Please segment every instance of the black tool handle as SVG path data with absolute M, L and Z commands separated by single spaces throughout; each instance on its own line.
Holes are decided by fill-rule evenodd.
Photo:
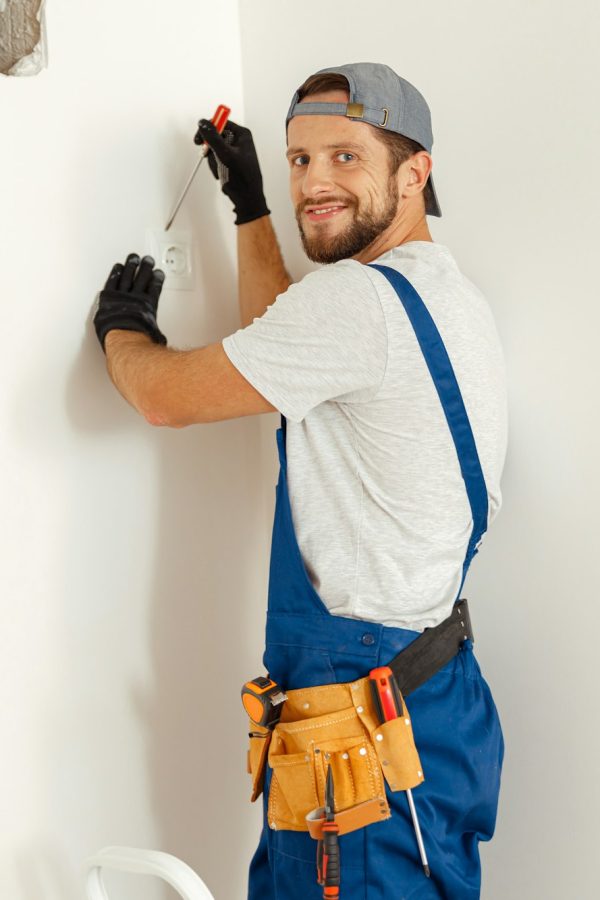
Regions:
M 333 830 L 326 829 L 328 823 L 324 823 L 322 838 L 323 842 L 324 874 L 325 878 L 324 883 L 325 889 L 340 886 L 341 873 L 340 868 L 340 860 L 339 845 L 337 829 Z M 332 897 L 336 894 L 323 892 L 325 897 Z

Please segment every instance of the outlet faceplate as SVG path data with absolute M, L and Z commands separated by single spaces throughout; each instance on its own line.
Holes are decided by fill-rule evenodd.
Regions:
M 165 289 L 184 290 L 193 290 L 195 286 L 194 258 L 191 232 L 170 230 L 166 232 L 162 229 L 147 229 L 146 236 L 147 252 L 154 257 L 156 267 L 161 269 L 166 273 Z

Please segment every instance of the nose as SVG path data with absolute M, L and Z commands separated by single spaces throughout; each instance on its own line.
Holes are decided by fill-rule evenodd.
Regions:
M 308 161 L 302 181 L 302 192 L 305 198 L 316 197 L 321 193 L 330 194 L 335 186 L 333 179 L 330 165 L 325 161 L 318 158 L 313 158 Z

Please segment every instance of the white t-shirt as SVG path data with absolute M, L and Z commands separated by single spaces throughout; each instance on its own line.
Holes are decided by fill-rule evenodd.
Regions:
M 223 339 L 223 347 L 234 366 L 287 420 L 288 490 L 297 540 L 310 580 L 332 614 L 417 630 L 434 626 L 448 616 L 459 589 L 466 550 L 472 530 L 472 515 L 455 448 L 437 392 L 402 302 L 383 274 L 351 259 L 320 268 L 289 288 L 250 325 Z M 506 376 L 502 350 L 490 307 L 481 292 L 461 273 L 448 248 L 436 242 L 410 241 L 390 250 L 376 261 L 398 269 L 416 289 L 437 326 L 453 367 L 471 424 L 488 491 L 488 527 L 501 506 L 500 479 L 506 454 L 507 434 Z

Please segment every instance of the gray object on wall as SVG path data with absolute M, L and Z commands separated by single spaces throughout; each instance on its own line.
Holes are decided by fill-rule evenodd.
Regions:
M 36 75 L 46 64 L 46 53 L 44 11 L 44 0 L 0 0 L 0 74 L 9 75 Z

